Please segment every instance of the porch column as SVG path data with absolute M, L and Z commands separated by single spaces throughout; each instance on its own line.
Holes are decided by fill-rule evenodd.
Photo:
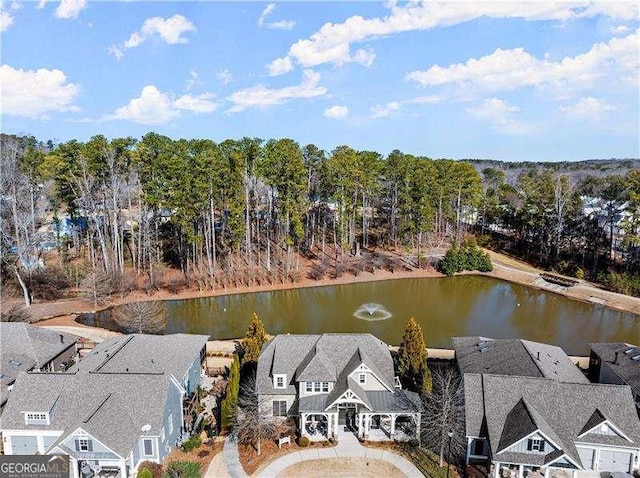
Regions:
M 577 470 L 572 470 L 572 478 L 577 478 L 577 472 L 578 474 Z
M 500 464 L 499 462 L 495 462 L 494 465 L 494 472 L 493 474 L 494 478 L 499 478 L 500 474 Z
M 550 474 L 550 468 L 548 467 L 545 468 L 544 476 L 545 478 L 549 478 Z
M 418 441 L 419 446 L 420 444 L 421 436 L 420 429 L 421 421 L 421 417 L 420 413 L 417 413 L 415 416 L 416 430 L 416 437 L 415 437 Z
M 126 463 L 124 459 L 121 459 L 119 460 L 120 476 L 123 477 L 127 476 L 126 467 Z
M 372 415 L 371 414 L 367 414 L 365 417 L 365 438 L 368 438 L 370 433 L 370 427 Z
M 306 428 L 306 420 L 307 414 L 305 413 L 301 413 L 300 416 L 300 422 L 301 436 L 305 436 L 307 435 Z
M 78 461 L 74 458 L 70 456 L 69 459 L 69 464 L 72 473 L 69 475 L 73 478 L 79 478 L 79 468 Z
M 524 465 L 519 465 L 518 472 L 518 478 L 523 478 Z M 574 476 L 573 478 L 575 478 Z
M 396 414 L 391 414 L 391 421 L 390 436 L 393 440 L 395 433 L 395 428 Z

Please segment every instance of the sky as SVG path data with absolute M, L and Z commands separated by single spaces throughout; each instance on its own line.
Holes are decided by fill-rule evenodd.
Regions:
M 485 158 L 516 161 L 545 161 L 640 157 L 640 20 L 637 2 L 473 2 L 353 2 L 85 1 L 3 1 L 0 14 L 2 103 L 0 128 L 3 133 L 33 135 L 41 141 L 87 140 L 94 135 L 139 137 L 151 131 L 174 138 L 207 138 L 217 141 L 240 137 L 292 138 L 302 146 L 312 143 L 328 151 L 341 144 L 386 155 L 393 150 L 436 158 Z

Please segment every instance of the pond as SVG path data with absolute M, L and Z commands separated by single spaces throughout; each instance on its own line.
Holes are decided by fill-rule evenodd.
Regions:
M 166 333 L 184 333 L 209 334 L 213 340 L 243 337 L 252 312 L 257 312 L 269 334 L 318 334 L 330 332 L 370 332 L 389 344 L 399 344 L 407 321 L 412 315 L 420 323 L 428 346 L 450 348 L 450 336 L 479 335 L 496 338 L 522 338 L 559 345 L 572 354 L 585 354 L 589 342 L 621 341 L 640 343 L 640 315 L 613 310 L 599 305 L 569 299 L 560 295 L 492 278 L 480 276 L 459 276 L 447 278 L 428 278 L 402 279 L 265 292 L 235 294 L 213 297 L 167 301 L 169 317 Z M 78 318 L 80 322 L 112 329 L 118 328 L 110 319 L 110 310 L 95 314 L 87 314 Z

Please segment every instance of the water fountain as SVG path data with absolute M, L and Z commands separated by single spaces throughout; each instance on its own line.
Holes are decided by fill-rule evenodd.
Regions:
M 352 315 L 358 319 L 368 321 L 377 321 L 390 319 L 392 315 L 383 305 L 375 303 L 365 303 L 358 307 L 358 309 Z

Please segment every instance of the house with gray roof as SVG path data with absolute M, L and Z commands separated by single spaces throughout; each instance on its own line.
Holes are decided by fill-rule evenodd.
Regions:
M 635 412 L 630 387 L 592 384 L 560 347 L 519 339 L 493 339 L 482 337 L 453 337 L 452 341 L 458 367 L 463 377 L 465 401 L 465 422 L 467 441 L 467 462 L 480 462 L 492 465 L 494 477 L 573 478 L 581 471 L 622 471 L 628 473 L 637 468 L 640 449 L 640 422 Z
M 64 373 L 22 372 L 18 374 L 11 398 L 2 417 L 1 428 L 5 454 L 69 454 L 73 478 L 87 478 L 93 476 L 128 477 L 132 475 L 142 461 L 162 462 L 174 446 L 184 438 L 189 424 L 185 416 L 185 403 L 197 393 L 207 336 L 182 334 L 159 336 L 133 334 L 119 337 L 101 343 L 88 356 Z
M 34 370 L 52 372 L 65 370 L 77 357 L 76 343 L 77 338 L 72 335 L 58 332 L 24 323 L 0 322 L 0 414 L 3 411 L 14 383 L 19 372 Z
M 493 477 L 575 478 L 581 471 L 614 472 L 630 473 L 637 468 L 640 451 L 640 422 L 636 414 L 630 388 L 626 386 L 564 382 L 542 377 L 527 377 L 466 373 L 464 377 L 465 413 L 466 434 L 470 439 L 470 459 L 491 462 Z
M 638 412 L 640 413 L 640 346 L 626 343 L 591 343 L 590 348 L 589 377 L 594 381 L 599 383 L 618 384 L 624 384 L 631 387 Z
M 370 334 L 287 335 L 277 335 L 263 346 L 257 365 L 256 388 L 263 411 L 278 417 L 291 417 L 296 419 L 302 435 L 314 440 L 325 440 L 347 431 L 355 432 L 361 438 L 371 440 L 395 440 L 415 437 L 420 427 L 421 401 L 417 393 L 402 390 L 399 381 L 394 373 L 393 362 L 388 345 Z

